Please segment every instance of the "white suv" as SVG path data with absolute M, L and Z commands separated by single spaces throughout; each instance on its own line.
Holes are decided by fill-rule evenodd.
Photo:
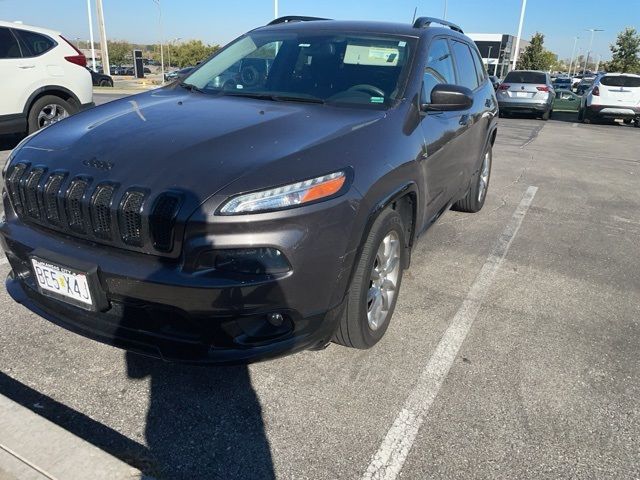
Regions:
M 92 77 L 85 67 L 86 57 L 57 32 L 10 22 L 0 21 L 0 82 L 2 86 L 0 97 L 0 133 L 31 133 L 87 107 L 93 106 Z
M 579 112 L 579 120 L 587 123 L 599 119 L 622 119 L 626 124 L 635 121 L 636 126 L 640 126 L 640 75 L 625 73 L 607 73 L 596 78 L 590 89 L 584 94 Z

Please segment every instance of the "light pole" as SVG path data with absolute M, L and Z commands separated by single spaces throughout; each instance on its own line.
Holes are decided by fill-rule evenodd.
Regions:
M 575 36 L 577 37 L 574 37 L 574 44 L 572 52 L 570 64 L 568 74 L 569 72 L 569 76 L 571 76 L 571 71 L 573 66 L 575 51 L 576 53 L 577 41 L 579 40 L 579 36 Z
M 164 73 L 165 75 L 164 62 L 163 39 L 162 16 L 162 12 L 161 7 L 160 0 L 153 0 L 155 4 L 156 4 L 158 8 L 159 20 L 160 46 L 161 62 L 161 66 L 162 84 L 165 80 Z
M 274 18 L 278 18 L 279 14 L 279 9 L 278 0 L 274 0 Z
M 597 75 L 599 67 L 601 59 L 601 55 L 599 53 L 597 58 L 597 60 L 595 68 L 595 72 Z
M 517 62 L 519 54 L 519 50 L 522 32 L 527 0 L 522 0 L 521 12 L 520 17 L 517 37 L 516 40 L 515 51 L 513 63 L 513 69 L 517 68 Z
M 586 31 L 590 31 L 591 35 L 589 47 L 585 61 L 584 69 L 582 70 L 586 71 L 589 59 L 591 52 L 594 36 L 595 32 L 600 32 L 605 31 L 602 29 L 592 28 L 590 29 L 585 29 Z
M 443 19 L 446 20 L 447 14 L 448 0 L 444 0 L 444 8 Z
M 95 50 L 94 41 L 93 28 L 93 24 L 91 8 L 91 0 L 87 0 L 88 19 L 89 23 L 89 30 L 91 46 L 92 66 L 93 71 L 96 71 Z M 104 72 L 104 65 L 103 70 Z
M 110 65 L 108 51 L 108 45 L 105 26 L 103 5 L 102 0 L 96 0 L 96 6 L 98 22 L 98 26 L 100 31 L 101 57 L 102 59 L 103 73 L 106 75 L 110 75 Z
M 488 71 L 489 63 L 489 62 L 491 58 L 491 51 L 493 47 L 492 45 L 488 47 L 487 65 L 487 69 Z

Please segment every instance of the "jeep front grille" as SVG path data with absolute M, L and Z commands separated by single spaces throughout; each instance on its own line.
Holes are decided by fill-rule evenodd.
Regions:
M 126 188 L 107 182 L 92 184 L 92 179 L 85 176 L 72 177 L 66 172 L 58 171 L 48 172 L 43 166 L 31 166 L 26 163 L 16 163 L 6 175 L 6 189 L 13 208 L 20 219 L 28 223 L 33 223 L 75 236 L 120 247 L 147 250 L 151 249 L 164 254 L 173 251 L 175 223 L 182 201 L 181 194 L 174 192 L 164 192 L 154 196 L 148 190 L 136 187 Z

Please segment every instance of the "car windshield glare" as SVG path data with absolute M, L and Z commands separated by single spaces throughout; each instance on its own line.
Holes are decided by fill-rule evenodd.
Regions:
M 407 78 L 410 52 L 414 39 L 382 35 L 285 32 L 254 32 L 240 38 L 222 50 L 185 79 L 184 83 L 197 87 L 198 91 L 214 94 L 234 96 L 244 96 L 266 100 L 303 101 L 318 103 L 339 103 L 356 105 L 389 106 L 402 95 Z
M 537 84 L 546 84 L 546 76 L 544 73 L 536 72 L 516 71 L 512 71 L 507 74 L 504 81 L 506 83 L 514 83 Z

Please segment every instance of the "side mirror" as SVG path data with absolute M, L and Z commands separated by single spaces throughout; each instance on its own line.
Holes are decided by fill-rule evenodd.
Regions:
M 451 84 L 437 84 L 433 89 L 431 93 L 431 103 L 421 103 L 421 111 L 425 112 L 432 111 L 460 111 L 469 109 L 473 104 L 473 92 L 468 88 Z

